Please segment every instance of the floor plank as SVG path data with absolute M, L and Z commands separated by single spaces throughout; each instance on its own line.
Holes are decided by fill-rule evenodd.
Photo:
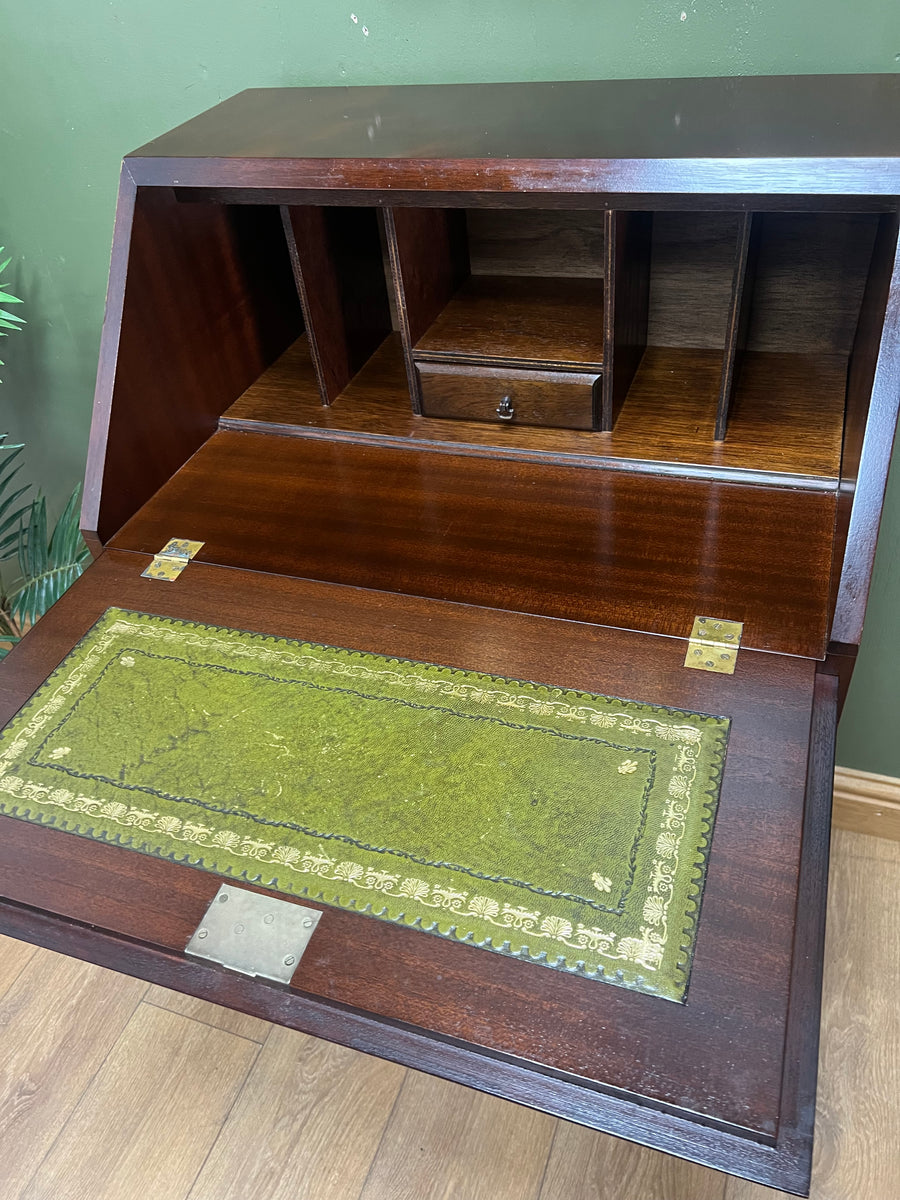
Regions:
M 154 1200 L 184 1200 L 258 1052 L 257 1044 L 156 1007 L 141 1004 L 75 1110 L 23 1196 L 23 1200 L 122 1200 L 123 1196 L 150 1197 Z
M 207 1001 L 169 990 L 157 985 L 150 985 L 144 998 L 145 1002 L 261 1044 L 266 1038 L 271 1028 L 268 1022 L 249 1015 L 237 1012 Z
M 897 898 L 900 893 L 900 843 L 837 829 L 834 836 L 825 963 L 823 1025 L 811 1200 L 890 1200 L 900 1194 L 900 1016 L 900 922 L 897 918 Z M 788 1200 L 786 1195 L 737 1180 L 730 1180 L 725 1200 Z
M 556 1124 L 553 1118 L 436 1078 L 410 1071 L 359 1200 L 477 1200 L 537 1200 Z
M 37 951 L 34 946 L 0 935 L 0 997 L 3 996 L 25 967 L 33 958 Z
M 711 1170 L 574 1125 L 559 1121 L 539 1200 L 684 1200 L 725 1200 L 726 1177 Z
M 241 1095 L 190 1194 L 190 1200 L 244 1200 L 250 1196 L 270 1200 L 356 1200 L 406 1072 L 401 1067 L 285 1029 L 273 1028 Z
M 0 1197 L 15 1200 L 29 1181 L 90 1082 L 135 1011 L 146 988 L 145 984 L 63 956 L 42 952 L 33 957 L 0 1001 Z

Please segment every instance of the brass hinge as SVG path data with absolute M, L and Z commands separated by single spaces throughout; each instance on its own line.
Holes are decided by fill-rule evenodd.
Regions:
M 694 620 L 684 664 L 685 667 L 729 674 L 734 674 L 744 623 L 708 617 L 698 616 Z
M 200 541 L 191 541 L 183 539 L 171 539 L 154 557 L 152 562 L 142 573 L 142 577 L 166 581 L 175 581 L 188 563 L 200 550 L 205 543 Z

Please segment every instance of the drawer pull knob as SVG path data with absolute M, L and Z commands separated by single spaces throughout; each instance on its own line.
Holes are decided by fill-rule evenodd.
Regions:
M 515 415 L 515 411 L 510 398 L 507 394 L 502 400 L 496 410 L 497 415 L 501 420 L 508 421 L 512 421 Z

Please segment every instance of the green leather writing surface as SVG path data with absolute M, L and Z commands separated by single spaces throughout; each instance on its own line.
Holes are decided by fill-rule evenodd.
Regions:
M 728 728 L 728 720 L 432 665 L 110 609 L 0 735 L 0 812 L 191 864 L 547 966 L 680 1000 L 685 997 Z

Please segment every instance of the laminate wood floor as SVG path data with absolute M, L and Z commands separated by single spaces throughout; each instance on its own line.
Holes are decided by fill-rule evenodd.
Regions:
M 376 1059 L 0 937 L 0 1200 L 389 1200 L 775 1200 L 782 1195 Z M 813 1197 L 817 1200 L 893 1200 L 900 1192 L 900 928 L 895 904 L 900 891 L 900 843 L 837 830 L 834 838 Z

